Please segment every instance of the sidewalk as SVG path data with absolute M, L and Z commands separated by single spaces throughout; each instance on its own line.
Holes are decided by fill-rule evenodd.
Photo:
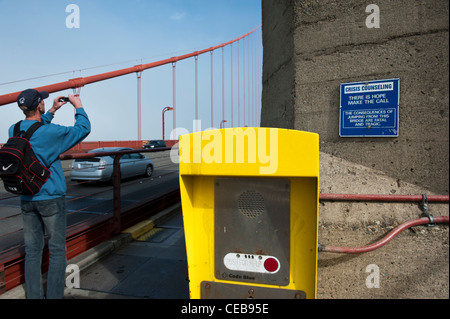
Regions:
M 65 298 L 75 299 L 132 298 L 167 299 L 189 299 L 189 294 L 186 253 L 181 208 L 167 213 L 154 221 L 155 226 L 145 234 L 138 236 L 139 240 L 134 240 L 116 250 L 81 272 L 80 281 L 80 289 L 66 289 Z M 142 228 L 146 228 L 145 223 L 141 223 Z

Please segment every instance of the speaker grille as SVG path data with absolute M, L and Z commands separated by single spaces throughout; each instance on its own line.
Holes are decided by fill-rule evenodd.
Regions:
M 238 199 L 238 208 L 241 213 L 246 217 L 251 218 L 255 218 L 261 214 L 265 209 L 265 204 L 263 196 L 259 192 L 252 190 L 248 190 L 242 193 L 241 193 Z

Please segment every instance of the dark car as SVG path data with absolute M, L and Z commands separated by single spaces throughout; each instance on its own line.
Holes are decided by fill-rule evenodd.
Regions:
M 165 141 L 163 140 L 150 140 L 148 143 L 143 146 L 144 149 L 155 148 L 162 148 L 167 147 Z

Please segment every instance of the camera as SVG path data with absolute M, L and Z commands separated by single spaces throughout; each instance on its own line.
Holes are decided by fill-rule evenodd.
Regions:
M 63 97 L 59 99 L 59 102 L 69 102 L 69 98 L 67 97 Z

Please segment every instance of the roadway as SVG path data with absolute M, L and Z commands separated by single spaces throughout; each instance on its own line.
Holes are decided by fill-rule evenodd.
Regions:
M 68 228 L 96 217 L 112 215 L 113 205 L 113 186 L 109 183 L 79 183 L 70 181 L 70 169 L 72 160 L 62 162 L 66 178 L 67 188 L 67 211 L 68 209 L 67 222 Z M 141 202 L 149 200 L 179 187 L 178 174 L 178 165 L 171 162 L 168 151 L 163 152 L 145 153 L 145 155 L 153 160 L 154 166 L 154 171 L 151 177 L 139 177 L 122 180 L 121 187 L 121 204 L 122 210 Z M 1 183 L 0 190 L 0 254 L 23 244 L 22 233 L 22 220 L 20 210 L 20 198 L 6 192 L 3 187 L 3 183 Z

